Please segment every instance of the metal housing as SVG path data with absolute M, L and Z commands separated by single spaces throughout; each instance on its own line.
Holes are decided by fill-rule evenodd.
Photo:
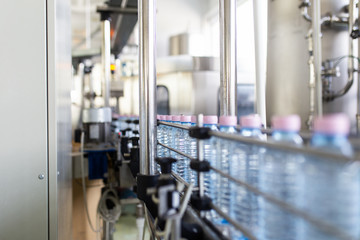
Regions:
M 270 124 L 271 116 L 278 115 L 292 114 L 296 113 L 300 115 L 302 120 L 302 129 L 306 128 L 306 123 L 309 113 L 309 68 L 308 64 L 309 58 L 306 36 L 312 24 L 302 18 L 299 6 L 300 0 L 279 0 L 275 1 L 269 1 L 268 24 L 268 46 L 267 69 L 266 102 L 267 120 Z M 322 26 L 322 61 L 348 55 L 348 45 L 349 39 L 347 28 L 331 28 Z M 343 97 L 336 99 L 332 102 L 324 103 L 323 107 L 324 113 L 339 112 L 346 112 L 352 121 L 352 125 L 355 126 L 356 104 L 356 93 L 357 87 L 356 80 L 351 90 Z M 321 0 L 321 10 L 323 16 L 327 13 L 339 14 L 344 7 L 349 4 L 349 0 Z M 341 78 L 334 78 L 333 85 L 333 90 L 340 90 L 345 84 L 347 80 L 347 66 L 345 61 L 340 66 Z

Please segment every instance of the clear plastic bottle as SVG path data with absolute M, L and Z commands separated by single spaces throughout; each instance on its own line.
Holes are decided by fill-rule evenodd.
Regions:
M 164 133 L 163 138 L 163 144 L 170 147 L 171 145 L 171 141 L 172 127 L 166 126 L 165 125 L 163 132 Z M 163 150 L 163 157 L 170 157 L 170 150 L 164 147 Z M 165 118 L 165 122 L 170 123 L 171 123 L 171 117 L 170 115 L 166 115 Z
M 211 138 L 204 141 L 203 145 L 204 149 L 204 159 L 208 161 L 209 162 L 211 166 L 216 166 L 216 147 L 214 147 L 215 143 L 215 138 Z M 212 199 L 215 199 L 215 194 L 216 190 L 215 188 L 216 178 L 217 174 L 215 172 L 211 171 L 209 172 L 204 174 L 204 186 L 205 194 Z M 204 116 L 203 120 L 204 126 L 209 128 L 213 131 L 218 131 L 217 125 L 218 123 L 218 117 L 216 116 Z
M 305 181 L 304 207 L 306 211 L 318 218 L 326 221 L 344 231 L 355 239 L 360 239 L 360 199 L 359 170 L 357 166 L 345 161 L 333 161 L 329 159 L 323 159 L 319 157 L 308 158 L 304 165 Z M 342 154 L 349 157 L 353 156 L 353 150 L 351 145 L 347 138 L 349 132 L 350 122 L 347 116 L 343 114 L 334 114 L 314 119 L 314 133 L 311 140 L 311 146 L 327 151 Z M 309 224 L 305 224 L 305 239 L 328 240 L 335 240 L 337 237 L 326 235 L 314 227 Z
M 185 143 L 186 141 L 186 150 L 187 154 L 191 156 L 193 158 L 197 158 L 197 139 L 190 137 L 187 133 Z M 189 164 L 187 167 L 187 171 L 189 174 L 189 181 L 195 185 L 193 186 L 198 186 L 197 177 L 197 172 L 191 169 Z M 189 126 L 196 126 L 196 116 L 191 116 L 191 125 Z
M 230 169 L 230 175 L 251 185 L 257 188 L 259 187 L 259 171 L 260 159 L 264 151 L 261 147 L 248 144 L 236 143 Z M 258 232 L 259 224 L 259 197 L 255 194 L 245 188 L 244 187 L 232 182 L 231 187 L 232 196 L 231 199 L 231 216 L 248 229 L 256 236 Z M 265 140 L 265 138 L 261 131 L 261 120 L 259 115 L 248 115 L 240 118 L 240 124 L 241 128 L 240 133 L 242 136 L 261 140 Z M 237 231 L 234 234 L 236 239 L 248 239 Z
M 216 185 L 215 184 L 216 189 L 215 204 L 219 206 L 222 211 L 230 216 L 231 190 L 231 183 L 229 179 L 221 176 L 217 174 Z M 230 164 L 233 153 L 234 146 L 234 142 L 227 140 L 218 138 L 216 140 L 217 144 L 216 157 L 216 168 L 226 173 L 230 174 Z M 221 116 L 219 120 L 219 131 L 231 134 L 235 134 L 236 132 L 237 116 Z M 213 220 L 215 223 L 223 233 L 225 235 L 229 235 L 230 227 L 229 223 L 224 219 L 222 217 L 216 216 Z
M 188 131 L 181 129 L 176 129 L 174 137 L 175 141 L 175 149 L 186 154 L 187 154 L 187 139 L 189 138 L 188 133 Z M 177 154 L 177 164 L 176 162 L 177 168 L 177 172 L 186 182 L 190 181 L 188 169 L 190 163 L 189 159 L 179 154 Z M 180 119 L 181 125 L 187 126 L 191 126 L 191 116 L 181 116 Z
M 261 160 L 260 181 L 260 188 L 265 192 L 292 205 L 298 206 L 300 199 L 300 193 L 303 187 L 303 180 L 301 170 L 300 172 L 303 161 L 303 157 L 297 154 L 269 149 Z M 260 198 L 260 239 L 269 240 L 302 240 L 301 229 L 301 220 L 297 217 L 288 213 L 281 208 Z M 272 118 L 272 125 L 273 131 L 272 136 L 272 140 L 276 142 L 280 142 L 293 145 L 302 145 L 303 141 L 298 133 L 300 129 L 301 123 L 300 117 L 296 115 L 290 115 L 288 116 L 276 116 Z
M 164 138 L 165 132 L 164 134 L 165 129 L 165 125 L 161 125 L 161 123 L 157 128 L 157 141 L 160 143 L 164 143 Z M 164 157 L 164 148 L 160 145 L 158 143 L 157 148 L 157 157 L 161 158 Z M 163 115 L 157 115 L 157 120 L 162 121 L 166 120 L 165 119 L 165 116 Z M 160 165 L 157 166 L 158 172 L 162 172 L 161 171 Z
M 169 131 L 170 143 L 170 147 L 178 150 L 177 148 L 183 140 L 182 138 L 181 140 L 182 135 L 181 133 L 182 131 L 183 130 L 175 127 L 171 127 L 171 134 Z M 172 115 L 171 118 L 171 123 L 176 124 L 181 124 L 181 116 L 179 115 Z M 174 152 L 175 151 L 170 151 L 170 157 L 174 158 L 178 160 L 180 155 Z M 172 166 L 175 173 L 178 173 L 178 169 L 179 161 L 177 161 L 175 165 L 174 163 Z

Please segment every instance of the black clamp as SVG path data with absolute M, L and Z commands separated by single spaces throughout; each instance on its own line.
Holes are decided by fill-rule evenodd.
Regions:
M 193 138 L 200 139 L 207 139 L 211 138 L 211 134 L 210 136 L 209 133 L 211 130 L 210 128 L 206 127 L 191 127 L 189 131 L 189 136 Z
M 139 119 L 136 119 L 132 121 L 133 124 L 138 125 L 139 125 Z
M 191 160 L 190 164 L 190 168 L 198 172 L 209 172 L 210 170 L 210 163 L 207 161 L 206 160 L 200 161 L 197 159 L 193 160 Z
M 356 39 L 360 37 L 360 33 L 359 29 L 353 29 L 350 35 L 350 36 L 352 39 Z
M 211 202 L 212 202 L 211 198 L 208 197 L 204 195 L 203 197 L 200 197 L 199 192 L 194 192 L 191 197 L 190 203 L 196 210 L 201 211 L 208 211 L 212 209 L 211 206 Z
M 137 130 L 133 130 L 132 132 L 134 133 L 132 134 L 139 135 L 139 131 Z
M 133 147 L 138 146 L 139 146 L 139 137 L 132 137 L 131 139 Z
M 311 5 L 311 3 L 309 2 L 304 1 L 299 5 L 299 9 L 306 7 L 310 7 Z

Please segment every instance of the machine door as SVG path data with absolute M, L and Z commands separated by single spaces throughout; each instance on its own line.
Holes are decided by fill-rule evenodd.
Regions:
M 0 240 L 17 240 L 30 239 L 43 240 L 48 239 L 48 225 L 47 140 L 47 93 L 46 78 L 47 74 L 46 55 L 46 0 L 35 1 L 20 0 L 16 1 L 5 1 L 0 9 L 0 112 L 0 144 Z

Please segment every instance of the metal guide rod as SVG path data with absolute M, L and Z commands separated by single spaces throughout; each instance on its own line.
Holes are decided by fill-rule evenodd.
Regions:
M 277 142 L 269 141 L 263 141 L 255 139 L 247 138 L 240 135 L 224 133 L 225 132 L 211 131 L 208 133 L 212 136 L 234 141 L 261 146 L 268 148 L 275 149 L 281 151 L 285 151 L 301 154 L 311 155 L 313 156 L 330 160 L 334 160 L 348 162 L 353 161 L 360 162 L 360 160 L 335 153 L 330 152 L 326 152 L 316 149 L 309 147 L 304 146 L 302 147 L 294 146 Z M 163 144 L 158 142 L 158 144 L 168 149 L 188 158 L 192 160 L 195 159 L 190 156 L 182 152 Z M 170 123 L 161 122 L 161 124 L 173 127 L 181 128 L 187 130 L 189 129 L 189 127 L 176 124 Z M 310 136 L 302 134 L 303 139 L 304 138 L 309 140 Z M 263 130 L 263 132 L 268 134 L 272 132 L 269 130 Z
M 301 147 L 295 146 L 288 144 L 280 143 L 272 141 L 263 141 L 255 139 L 249 138 L 244 137 L 240 135 L 224 133 L 224 132 L 211 131 L 208 133 L 212 136 L 234 141 L 236 141 L 247 144 L 261 146 L 281 151 L 285 151 L 290 152 L 294 154 L 299 154 L 310 155 L 316 157 L 322 158 L 328 160 L 328 161 L 333 160 L 345 162 L 357 162 L 357 164 L 360 164 L 360 161 L 354 158 L 352 158 L 339 154 L 330 152 L 326 152 L 316 149 L 309 147 Z
M 234 182 L 244 187 L 250 191 L 263 198 L 267 201 L 273 204 L 278 206 L 283 209 L 292 214 L 300 217 L 315 226 L 320 230 L 330 236 L 336 236 L 337 238 L 345 240 L 353 239 L 348 233 L 340 229 L 333 225 L 319 219 L 315 218 L 307 213 L 305 210 L 302 210 L 292 206 L 292 205 L 268 194 L 261 191 L 255 187 L 247 183 L 235 178 L 230 175 L 219 170 L 213 167 L 211 167 L 212 170 L 224 177 L 229 179 Z M 214 208 L 219 214 L 225 214 L 220 212 L 219 213 L 219 209 Z M 230 219 L 225 219 L 232 223 L 228 220 L 232 220 L 234 222 L 231 218 L 226 215 Z M 212 208 L 217 206 L 212 205 Z
M 223 115 L 236 116 L 237 108 L 237 64 L 236 29 L 236 0 L 219 0 L 220 10 L 219 8 L 220 18 L 220 78 L 220 115 L 223 116 Z
M 147 175 L 155 175 L 156 137 L 156 91 L 156 64 L 155 60 L 156 42 L 156 0 L 138 0 L 139 34 L 139 99 L 140 106 L 139 113 L 140 139 L 140 174 Z
M 313 37 L 314 45 L 313 43 L 314 57 L 314 62 L 316 81 L 316 94 L 317 102 L 316 100 L 317 110 L 317 114 L 318 116 L 322 116 L 323 112 L 322 99 L 322 79 L 321 75 L 322 63 L 322 51 L 321 46 L 322 48 L 321 39 L 321 1 L 319 0 L 314 0 L 313 3 L 313 19 L 312 23 L 313 31 Z
M 111 44 L 110 23 L 110 15 L 106 14 L 102 14 L 101 18 L 102 22 L 101 21 L 102 35 L 102 47 L 101 51 L 103 72 L 102 93 L 104 100 L 104 107 L 109 107 L 110 89 L 110 81 L 111 71 L 110 67 L 111 53 Z
M 159 123 L 162 125 L 164 125 L 177 128 L 187 130 L 189 130 L 191 127 L 183 125 L 173 123 L 169 123 L 160 121 Z
M 213 209 L 221 216 L 237 229 L 243 233 L 247 238 L 247 239 L 252 240 L 257 240 L 257 239 L 253 234 L 240 224 L 225 213 L 217 206 L 212 203 L 210 203 L 212 209 Z
M 158 141 L 158 145 L 162 146 L 168 149 L 181 155 L 185 157 L 190 159 L 191 160 L 197 160 L 191 157 L 191 156 L 184 153 L 168 146 L 163 144 L 159 142 Z

